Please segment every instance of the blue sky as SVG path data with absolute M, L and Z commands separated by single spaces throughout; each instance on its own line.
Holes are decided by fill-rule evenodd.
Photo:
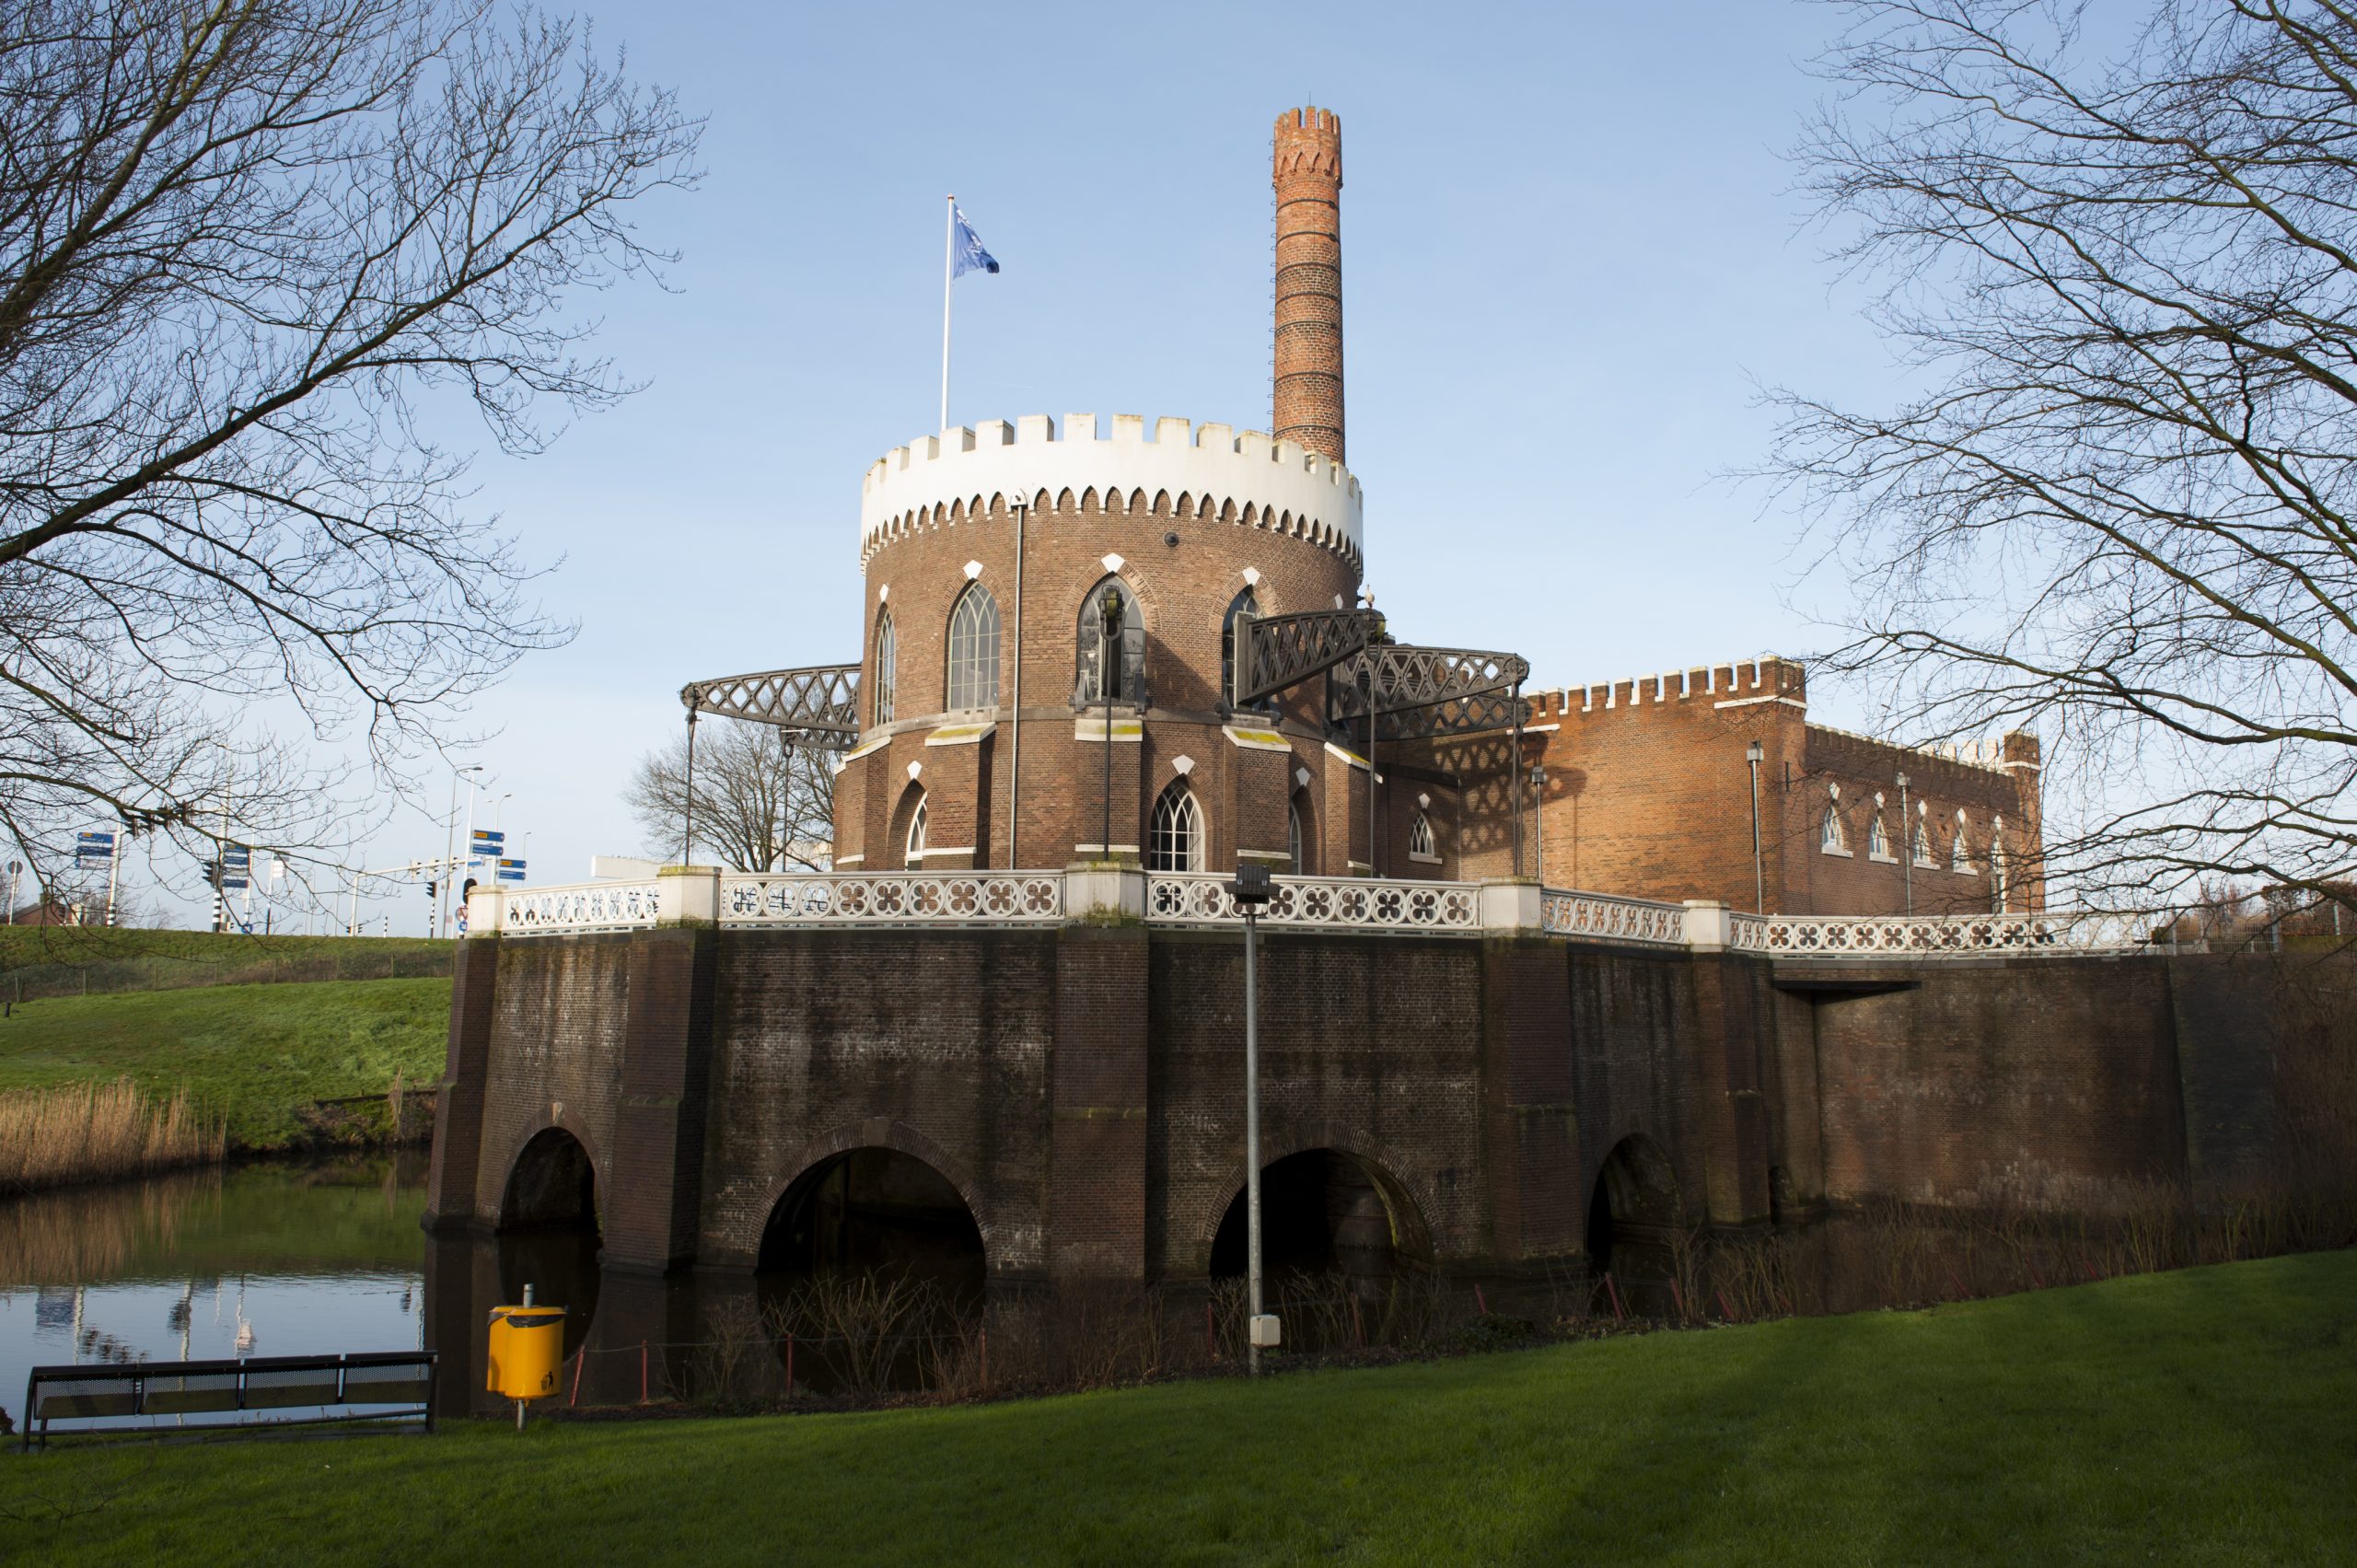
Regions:
M 1877 402 L 1901 379 L 1806 228 L 1783 154 L 1822 87 L 1803 69 L 1838 17 L 1817 5 L 1724 0 L 1680 6 L 593 6 L 599 41 L 708 119 L 703 188 L 645 204 L 649 237 L 683 251 L 668 292 L 628 287 L 587 303 L 606 322 L 600 344 L 647 389 L 527 462 L 483 456 L 480 496 L 547 563 L 546 605 L 582 626 L 571 646 L 530 658 L 476 709 L 512 844 L 528 829 L 534 881 L 577 880 L 591 854 L 640 848 L 619 793 L 633 760 L 679 728 L 678 687 L 694 677 L 857 657 L 861 603 L 856 547 L 860 475 L 876 457 L 931 427 L 937 393 L 943 194 L 953 191 L 1005 271 L 959 282 L 953 423 L 1077 410 L 1264 424 L 1267 412 L 1271 121 L 1312 99 L 1341 114 L 1350 459 L 1365 487 L 1368 579 L 1398 633 L 1417 642 L 1514 647 L 1550 686 L 1811 645 L 1819 636 L 1788 603 L 1798 521 L 1723 476 L 1759 460 L 1771 428 L 1756 381 Z M 412 811 L 368 846 L 372 865 L 440 851 L 442 830 Z M 397 932 L 424 930 L 422 892 L 384 903 Z

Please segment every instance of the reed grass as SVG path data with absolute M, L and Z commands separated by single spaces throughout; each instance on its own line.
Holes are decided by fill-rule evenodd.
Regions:
M 184 1087 L 159 1100 L 152 1100 L 128 1077 L 107 1084 L 85 1084 L 0 1093 L 0 1192 L 14 1192 L 130 1177 L 190 1166 L 218 1163 L 226 1155 L 225 1123 L 197 1109 Z

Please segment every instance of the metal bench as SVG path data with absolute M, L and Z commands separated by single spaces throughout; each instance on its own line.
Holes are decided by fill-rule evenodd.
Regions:
M 131 1364 L 36 1366 L 29 1376 L 21 1444 L 27 1449 L 47 1441 L 53 1422 L 170 1421 L 172 1429 L 212 1429 L 245 1426 L 421 1421 L 429 1433 L 434 1425 L 431 1395 L 436 1352 L 424 1351 Z M 295 1411 L 318 1411 L 316 1414 L 284 1414 Z

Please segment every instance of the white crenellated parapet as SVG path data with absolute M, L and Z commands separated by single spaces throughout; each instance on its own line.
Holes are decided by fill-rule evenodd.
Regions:
M 1068 491 L 1076 501 L 1094 492 L 1106 505 L 1121 508 L 1163 505 L 1305 539 L 1354 560 L 1360 555 L 1363 503 L 1359 482 L 1345 468 L 1291 441 L 1276 441 L 1260 432 L 1173 418 L 1156 420 L 1150 440 L 1143 416 L 1113 415 L 1108 438 L 1100 438 L 1096 414 L 1067 414 L 1062 433 L 1045 414 L 959 427 L 897 447 L 869 469 L 862 482 L 862 562 L 891 539 L 923 528 L 955 526 L 1015 496 L 1037 506 L 1043 493 L 1051 505 Z

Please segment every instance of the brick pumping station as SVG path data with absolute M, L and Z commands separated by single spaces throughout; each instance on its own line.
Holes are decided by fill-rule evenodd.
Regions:
M 2152 1179 L 2233 1179 L 2282 1158 L 2270 971 L 2251 957 L 2177 953 L 2046 907 L 2037 738 L 1914 749 L 1812 725 L 1803 668 L 1751 656 L 1619 679 L 1547 683 L 1513 652 L 1416 645 L 1364 596 L 1367 497 L 1345 458 L 1339 119 L 1313 108 L 1277 120 L 1272 428 L 1073 413 L 937 430 L 886 453 L 859 489 L 865 645 L 856 661 L 690 683 L 691 723 L 778 725 L 836 768 L 833 870 L 784 875 L 680 865 L 649 878 L 472 894 L 438 1099 L 427 1225 L 447 1234 L 594 1225 L 610 1332 L 636 1342 L 626 1283 L 690 1270 L 723 1279 L 959 1249 L 990 1295 L 1081 1282 L 1184 1287 L 1240 1271 L 1248 1157 L 1238 865 L 1274 873 L 1259 927 L 1259 1129 L 1269 1266 L 1442 1277 L 1508 1302 L 1545 1283 L 1640 1278 L 1673 1234 L 1795 1226 L 1877 1198 L 1963 1209 L 1995 1198 L 2092 1214 Z M 458 1343 L 515 1283 L 486 1279 L 455 1295 L 444 1333 Z M 1492 618 L 1501 637 L 1561 611 L 1552 588 Z M 1387 524 L 1407 565 L 1446 559 L 1411 517 Z

